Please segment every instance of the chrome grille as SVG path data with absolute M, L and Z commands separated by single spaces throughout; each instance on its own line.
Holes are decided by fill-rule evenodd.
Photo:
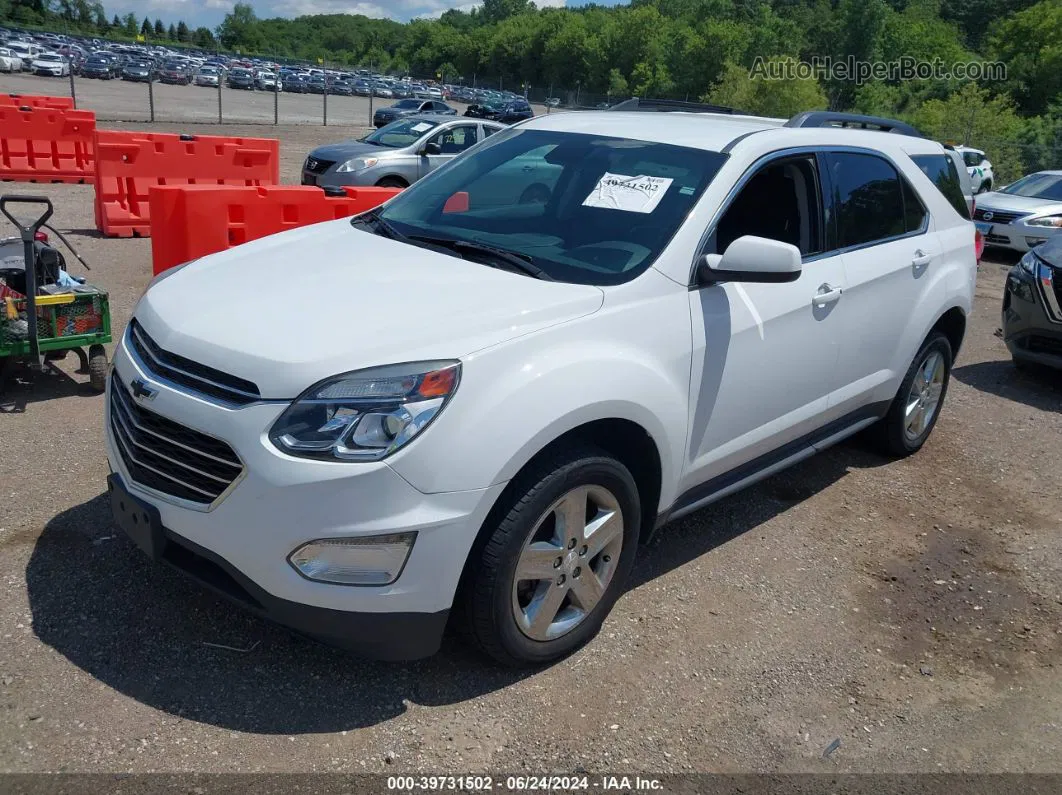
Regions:
M 129 342 L 146 368 L 156 375 L 197 392 L 237 405 L 245 405 L 261 399 L 259 388 L 253 382 L 236 377 L 163 350 L 155 343 L 135 319 L 130 321 Z
M 133 481 L 150 489 L 201 505 L 210 505 L 223 494 L 242 472 L 243 464 L 229 445 L 218 439 L 188 428 L 138 405 L 125 386 L 116 376 L 111 375 L 109 417 L 111 430 L 120 456 Z
M 305 170 L 311 173 L 318 174 L 323 174 L 337 161 L 323 160 L 312 157 L 308 157 L 305 163 Z
M 975 220 L 989 222 L 1003 225 L 1012 223 L 1012 221 L 1030 214 L 1028 213 L 1004 211 L 991 208 L 977 207 L 975 211 Z

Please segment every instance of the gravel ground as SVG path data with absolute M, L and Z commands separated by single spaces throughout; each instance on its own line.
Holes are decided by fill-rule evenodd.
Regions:
M 15 382 L 0 398 L 0 771 L 118 771 L 573 772 L 919 771 L 1058 772 L 1062 767 L 1062 562 L 1060 467 L 1062 458 L 1062 384 L 1056 374 L 1029 376 L 1014 371 L 996 331 L 1005 270 L 1013 258 L 990 254 L 982 264 L 976 308 L 937 430 L 920 455 L 890 463 L 848 443 L 666 528 L 641 554 L 630 588 L 590 647 L 546 670 L 523 674 L 497 670 L 451 638 L 435 658 L 402 666 L 360 661 L 256 620 L 147 560 L 111 527 L 104 493 L 103 400 L 87 392 L 72 356 L 57 373 Z M 94 268 L 90 277 L 110 290 L 117 334 L 150 276 L 150 240 L 101 240 L 93 231 L 91 186 L 18 186 L 54 199 L 58 228 L 68 230 Z M 336 135 L 318 127 L 281 127 L 284 176 L 294 182 L 306 150 Z

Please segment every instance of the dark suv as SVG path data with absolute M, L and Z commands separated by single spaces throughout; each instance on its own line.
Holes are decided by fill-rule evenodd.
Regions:
M 506 124 L 512 124 L 533 117 L 534 113 L 527 101 L 522 99 L 508 100 L 489 100 L 482 104 L 473 104 L 466 111 L 464 115 L 470 117 L 487 119 Z
M 1008 275 L 1003 304 L 1002 319 L 1003 337 L 1016 365 L 1039 364 L 1062 370 L 1062 235 L 1051 239 L 1027 252 Z

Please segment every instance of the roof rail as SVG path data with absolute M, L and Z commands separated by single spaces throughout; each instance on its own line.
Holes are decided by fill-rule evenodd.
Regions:
M 666 99 L 651 99 L 635 97 L 611 106 L 608 111 L 646 111 L 667 112 L 671 111 L 728 114 L 734 114 L 739 112 L 730 107 L 708 104 Z
M 920 138 L 924 137 L 921 132 L 911 125 L 901 121 L 887 118 L 849 113 L 825 111 L 808 111 L 795 115 L 784 126 L 793 128 L 834 127 L 865 129 L 896 133 Z

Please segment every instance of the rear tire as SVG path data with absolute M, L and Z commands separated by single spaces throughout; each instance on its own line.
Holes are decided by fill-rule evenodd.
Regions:
M 92 389 L 101 393 L 105 391 L 107 378 L 109 372 L 108 359 L 104 347 L 98 344 L 94 344 L 89 347 L 89 361 L 88 365 L 89 373 L 89 383 Z
M 948 338 L 942 332 L 933 332 L 926 340 L 913 360 L 885 417 L 871 429 L 880 450 L 890 457 L 901 458 L 917 452 L 925 443 L 938 420 L 950 380 L 953 352 Z
M 623 590 L 635 558 L 640 529 L 640 500 L 635 480 L 624 465 L 601 450 L 586 444 L 562 448 L 519 475 L 508 505 L 492 513 L 485 543 L 474 548 L 456 605 L 463 630 L 482 651 L 504 665 L 515 667 L 542 665 L 569 655 L 594 637 Z

